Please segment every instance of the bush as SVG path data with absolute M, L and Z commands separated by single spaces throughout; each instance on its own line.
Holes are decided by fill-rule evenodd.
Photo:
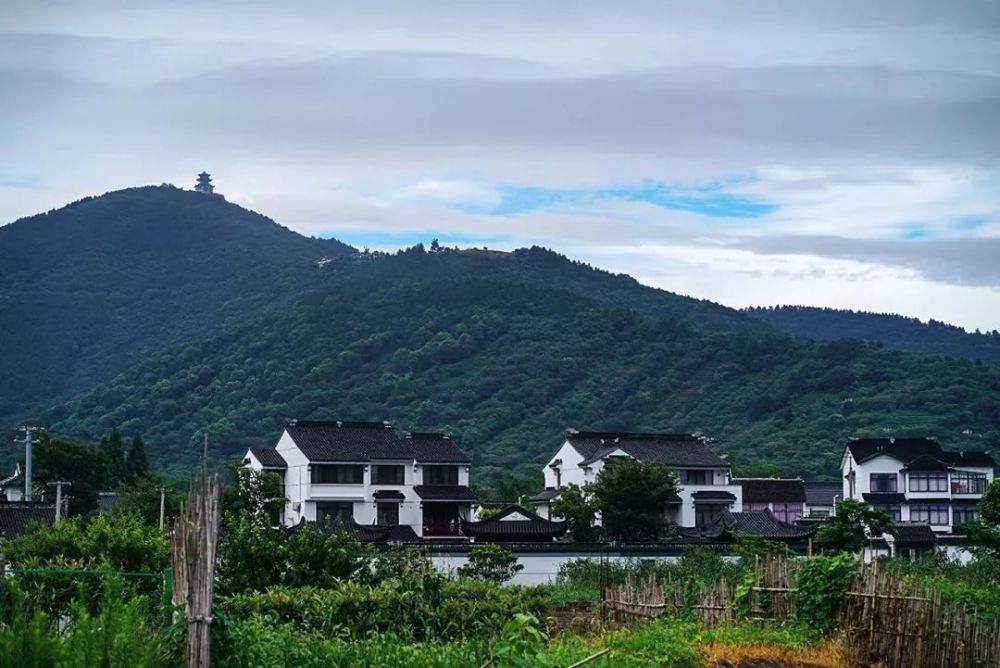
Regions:
M 491 581 L 500 584 L 513 578 L 524 566 L 517 563 L 517 557 L 511 552 L 497 545 L 491 544 L 485 544 L 472 547 L 466 564 L 458 568 L 458 576 L 466 578 Z
M 548 610 L 548 600 L 543 591 L 536 589 L 504 588 L 492 582 L 471 580 L 421 579 L 406 581 L 388 580 L 372 586 L 354 582 L 344 582 L 333 588 L 323 589 L 312 587 L 273 587 L 264 592 L 247 592 L 223 599 L 221 607 L 226 616 L 235 620 L 247 620 L 257 615 L 266 616 L 279 623 L 289 623 L 304 631 L 329 637 L 362 638 L 371 633 L 391 633 L 403 639 L 418 641 L 481 638 L 492 638 L 514 614 L 523 613 L 543 618 Z
M 833 556 L 818 556 L 804 562 L 798 576 L 796 612 L 798 619 L 817 629 L 827 631 L 833 628 L 837 611 L 856 574 L 856 562 L 852 556 L 844 553 Z

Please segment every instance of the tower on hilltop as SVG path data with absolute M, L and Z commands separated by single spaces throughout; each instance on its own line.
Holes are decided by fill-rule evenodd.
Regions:
M 214 187 L 211 181 L 211 177 L 209 173 L 202 171 L 197 177 L 197 181 L 194 187 L 194 190 L 200 192 L 208 194 L 214 194 Z

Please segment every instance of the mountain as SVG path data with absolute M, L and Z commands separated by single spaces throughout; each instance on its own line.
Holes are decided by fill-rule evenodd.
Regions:
M 114 427 L 143 434 L 154 463 L 178 473 L 195 461 L 205 430 L 218 460 L 273 440 L 285 418 L 393 419 L 403 428 L 449 431 L 474 458 L 479 480 L 510 471 L 533 471 L 556 445 L 562 428 L 700 430 L 715 438 L 742 471 L 767 469 L 812 476 L 831 475 L 848 435 L 886 433 L 935 435 L 955 447 L 979 447 L 1000 437 L 1000 367 L 936 356 L 899 353 L 856 341 L 819 342 L 788 337 L 751 314 L 640 285 L 631 277 L 603 272 L 539 247 L 506 252 L 479 250 L 426 252 L 421 245 L 397 254 L 359 253 L 337 241 L 307 238 L 220 198 L 170 187 L 147 187 L 114 192 L 0 228 L 0 428 L 28 418 L 67 436 L 96 440 Z
M 743 471 L 771 467 L 791 475 L 830 476 L 837 468 L 845 439 L 856 434 L 934 434 L 953 447 L 981 447 L 1000 438 L 1000 367 L 940 357 L 895 352 L 859 342 L 816 342 L 750 330 L 705 330 L 683 319 L 613 304 L 606 294 L 595 298 L 578 289 L 555 286 L 549 267 L 583 270 L 544 250 L 529 249 L 507 254 L 456 252 L 431 253 L 418 249 L 338 268 L 339 279 L 268 315 L 163 352 L 98 387 L 44 413 L 43 421 L 62 433 L 93 438 L 117 426 L 128 432 L 141 431 L 161 462 L 182 469 L 196 459 L 202 430 L 208 430 L 216 457 L 240 455 L 247 446 L 273 442 L 285 417 L 395 420 L 401 428 L 449 431 L 473 457 L 479 481 L 510 471 L 531 472 L 556 448 L 562 428 L 698 430 L 712 436 Z M 615 277 L 585 274 L 621 289 Z
M 0 226 L 0 422 L 108 380 L 151 352 L 259 315 L 261 311 L 313 288 L 321 276 L 316 261 L 323 257 L 343 257 L 355 251 L 341 242 L 302 237 L 261 215 L 225 201 L 222 197 L 162 186 L 121 190 Z
M 779 307 L 745 309 L 745 313 L 766 323 L 778 330 L 794 336 L 822 340 L 837 340 L 848 339 L 877 342 L 893 350 L 938 354 L 996 363 L 1000 362 L 1000 334 L 996 331 L 985 333 L 971 333 L 961 328 L 934 320 L 924 323 L 917 319 L 897 315 L 799 306 L 783 306 Z

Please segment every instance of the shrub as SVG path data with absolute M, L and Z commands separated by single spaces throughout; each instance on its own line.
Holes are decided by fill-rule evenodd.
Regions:
M 804 562 L 798 576 L 796 614 L 800 620 L 817 629 L 824 630 L 832 629 L 838 609 L 846 592 L 854 580 L 856 563 L 852 556 L 845 553 L 832 556 L 818 556 Z
M 492 544 L 475 545 L 471 550 L 466 564 L 458 568 L 459 577 L 503 583 L 513 578 L 524 566 L 518 563 L 516 555 L 500 546 Z

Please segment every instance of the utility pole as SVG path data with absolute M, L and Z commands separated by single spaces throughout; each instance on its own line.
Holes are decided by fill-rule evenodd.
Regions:
M 159 527 L 162 532 L 164 527 L 165 511 L 165 487 L 161 486 L 159 490 L 160 494 L 159 517 Z
M 18 429 L 24 431 L 25 435 L 23 443 L 25 447 L 25 490 L 24 499 L 27 503 L 32 501 L 32 486 L 33 482 L 32 471 L 32 465 L 33 455 L 32 451 L 33 441 L 33 434 L 36 432 L 45 432 L 44 428 L 35 426 L 24 425 Z
M 56 486 L 56 504 L 55 521 L 59 522 L 62 516 L 62 486 L 72 486 L 71 482 L 60 480 L 48 483 L 47 486 Z
M 209 439 L 207 431 L 204 433 L 203 450 L 203 464 L 207 465 L 207 461 L 208 447 Z

